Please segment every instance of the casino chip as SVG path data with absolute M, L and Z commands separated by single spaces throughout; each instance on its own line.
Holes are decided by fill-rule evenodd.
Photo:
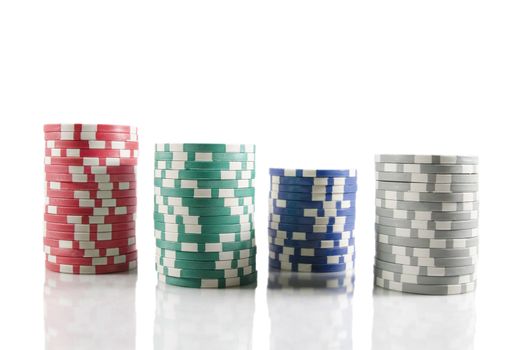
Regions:
M 476 263 L 478 259 L 478 157 L 467 156 L 415 155 L 376 155 L 376 217 L 375 230 L 376 234 L 375 285 L 387 289 L 416 294 L 443 295 L 467 293 L 473 291 L 476 285 Z
M 46 203 L 44 217 L 45 224 L 44 239 L 45 264 L 48 270 L 73 274 L 98 274 L 122 272 L 137 268 L 137 253 L 135 237 L 136 203 L 136 180 L 135 167 L 137 163 L 138 137 L 136 128 L 128 126 L 99 124 L 48 124 L 44 126 L 45 146 L 45 183 Z
M 353 274 L 355 258 L 355 243 L 353 232 L 355 225 L 355 205 L 357 186 L 356 170 L 328 170 L 288 169 L 271 168 L 269 172 L 271 177 L 270 181 L 268 234 L 269 240 L 269 268 L 277 270 L 299 272 L 324 273 L 349 272 Z
M 154 194 L 154 227 L 156 242 L 156 269 L 160 282 L 169 285 L 194 288 L 224 288 L 255 284 L 257 279 L 254 213 L 255 145 L 223 144 L 156 144 L 155 149 Z

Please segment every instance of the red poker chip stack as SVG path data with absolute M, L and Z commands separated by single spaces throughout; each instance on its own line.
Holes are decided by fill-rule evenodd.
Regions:
M 47 269 L 58 272 L 78 274 L 96 274 L 122 272 L 137 267 L 137 255 L 135 233 L 136 203 L 136 172 L 138 145 L 137 129 L 129 126 L 96 124 L 46 124 L 44 128 L 45 142 L 45 193 L 46 203 L 44 217 L 45 224 L 44 239 L 45 262 Z

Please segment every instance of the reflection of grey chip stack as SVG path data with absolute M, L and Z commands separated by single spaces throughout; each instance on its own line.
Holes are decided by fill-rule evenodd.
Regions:
M 463 156 L 407 155 L 377 155 L 376 161 L 376 240 L 375 285 L 389 289 L 420 294 L 436 294 L 440 295 L 465 293 L 474 290 L 476 283 L 476 264 L 478 253 L 478 158 Z

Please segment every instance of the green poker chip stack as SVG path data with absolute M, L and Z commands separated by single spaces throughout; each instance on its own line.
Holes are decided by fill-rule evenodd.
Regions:
M 170 285 L 195 288 L 226 288 L 255 284 L 257 279 L 254 210 L 255 146 L 250 144 L 156 144 L 155 149 L 154 194 L 154 225 L 156 248 L 156 256 L 155 267 L 161 282 Z

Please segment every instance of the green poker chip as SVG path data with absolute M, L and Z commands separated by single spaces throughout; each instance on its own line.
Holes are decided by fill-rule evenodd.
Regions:
M 168 249 L 176 251 L 192 252 L 201 253 L 207 253 L 211 252 L 214 253 L 230 251 L 235 251 L 239 250 L 248 249 L 255 247 L 255 240 L 253 239 L 237 242 L 213 243 L 194 243 L 176 242 L 168 241 L 160 239 L 156 239 L 156 246 L 159 248 Z
M 193 189 L 171 188 L 163 188 L 155 187 L 155 194 L 159 196 L 171 197 L 194 198 L 235 198 L 254 196 L 256 190 L 252 187 L 250 188 L 232 189 Z
M 225 161 L 253 162 L 255 161 L 255 153 L 250 153 L 238 152 L 240 153 L 230 152 L 215 153 L 211 152 L 173 152 L 155 151 L 155 160 L 183 161 L 208 161 L 212 162 Z
M 225 198 L 192 198 L 170 197 L 154 195 L 155 204 L 159 204 L 176 206 L 183 207 L 203 208 L 212 207 L 226 207 L 245 206 L 254 204 L 254 196 L 245 197 Z
M 257 246 L 246 249 L 220 252 L 190 252 L 180 251 L 172 249 L 168 249 L 159 247 L 157 249 L 157 255 L 160 257 L 166 257 L 180 260 L 199 261 L 213 261 L 234 260 L 248 258 L 256 255 L 257 251 Z
M 255 230 L 251 230 L 246 232 L 233 233 L 213 234 L 194 234 L 176 233 L 161 231 L 157 230 L 155 234 L 156 238 L 162 240 L 169 242 L 190 243 L 217 243 L 238 242 L 250 240 L 255 238 Z
M 162 214 L 154 212 L 154 221 L 163 223 L 184 224 L 211 225 L 239 224 L 253 222 L 253 214 L 242 215 L 222 216 L 198 217 L 190 217 L 186 215 L 176 215 Z
M 255 170 L 255 163 L 242 161 L 243 162 L 233 161 L 185 161 L 173 160 L 175 161 L 167 160 L 155 160 L 155 169 L 164 170 L 231 170 L 235 171 L 242 170 Z
M 249 266 L 256 266 L 256 257 L 254 256 L 248 258 L 240 259 L 229 260 L 211 261 L 202 261 L 182 260 L 169 258 L 156 256 L 156 262 L 163 266 L 183 269 L 200 270 L 216 270 L 235 269 L 244 267 Z
M 155 169 L 155 177 L 156 177 L 185 180 L 197 180 L 201 179 L 220 180 L 230 180 L 251 179 L 255 179 L 255 170 L 167 170 Z
M 184 287 L 197 288 L 223 288 L 236 287 L 240 286 L 249 285 L 257 282 L 257 272 L 252 273 L 252 274 L 241 277 L 222 279 L 209 279 L 187 278 L 181 278 L 166 276 L 162 274 L 158 274 L 159 280 L 167 284 Z
M 156 263 L 156 269 L 158 273 L 163 274 L 167 276 L 179 278 L 196 278 L 203 279 L 207 278 L 220 279 L 230 278 L 241 277 L 254 273 L 256 270 L 255 266 L 250 265 L 246 267 L 234 269 L 218 270 L 183 269 L 177 268 L 169 267 Z
M 248 231 L 254 229 L 254 223 L 237 224 L 215 225 L 193 225 L 175 224 L 171 224 L 160 222 L 155 221 L 154 224 L 155 229 L 164 231 L 177 233 L 198 234 L 217 234 L 222 233 L 241 232 Z
M 198 216 L 204 217 L 225 216 L 237 215 L 252 214 L 254 213 L 254 205 L 227 207 L 212 207 L 208 208 L 184 207 L 178 207 L 169 205 L 155 204 L 154 207 L 154 212 L 161 214 L 177 215 Z
M 154 182 L 155 187 L 164 188 L 177 188 L 200 189 L 216 189 L 247 188 L 254 187 L 254 179 L 242 180 L 189 180 L 167 179 L 163 178 L 155 177 Z

